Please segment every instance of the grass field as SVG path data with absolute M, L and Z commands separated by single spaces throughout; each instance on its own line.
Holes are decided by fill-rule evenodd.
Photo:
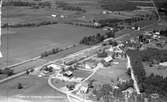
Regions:
M 48 101 L 53 102 L 56 100 L 56 102 L 68 102 L 63 100 L 66 100 L 66 97 L 60 93 L 54 90 L 48 85 L 47 80 L 48 79 L 43 78 L 39 78 L 35 76 L 22 76 L 18 78 L 17 78 L 2 84 L 0 84 L 0 102 L 16 102 L 11 100 L 14 99 L 12 98 L 20 100 L 20 102 L 22 102 L 21 99 L 30 101 L 31 102 L 44 102 Z M 17 89 L 18 83 L 21 83 L 23 85 L 23 89 Z M 51 97 L 55 96 L 55 98 L 46 98 L 50 96 Z M 17 96 L 19 95 L 23 97 L 21 97 Z M 44 97 L 45 98 L 40 98 L 40 97 Z M 56 97 L 57 95 L 57 99 Z M 7 99 L 8 97 L 8 101 Z M 61 98 L 58 98 L 59 97 Z M 7 101 L 4 101 L 5 100 Z
M 4 56 L 4 63 L 8 58 L 8 63 L 9 65 L 13 63 L 19 62 L 23 60 L 31 58 L 37 56 L 39 56 L 41 52 L 54 48 L 59 47 L 66 47 L 73 44 L 77 44 L 82 37 L 85 36 L 98 33 L 103 33 L 103 31 L 99 29 L 94 29 L 83 27 L 74 26 L 70 25 L 62 24 L 55 24 L 57 25 L 52 25 L 39 27 L 35 28 L 25 28 L 9 29 L 9 35 L 8 33 L 8 29 L 4 34 L 2 29 L 2 52 Z M 2 60 L 1 63 L 3 60 L 3 59 L 0 60 Z
M 92 72 L 83 70 L 77 70 L 73 72 L 73 75 L 76 77 L 80 77 L 85 79 L 85 78 L 89 76 Z
M 96 75 L 94 75 L 89 79 L 93 79 L 97 80 L 95 82 L 98 84 L 110 83 L 112 81 L 110 80 L 117 81 L 118 78 L 125 80 L 128 80 L 129 78 L 129 77 L 126 73 L 127 70 L 126 65 L 126 60 L 114 60 L 119 62 L 121 62 L 117 65 L 112 64 L 112 65 L 104 69 L 100 69 L 94 74 Z

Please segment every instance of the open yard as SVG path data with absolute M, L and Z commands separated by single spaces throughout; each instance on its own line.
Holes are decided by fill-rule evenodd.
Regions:
M 76 77 L 81 77 L 85 79 L 85 78 L 89 76 L 92 72 L 83 70 L 77 70 L 73 72 L 73 75 Z
M 119 62 L 119 64 L 117 65 L 112 64 L 112 65 L 106 68 L 100 69 L 94 74 L 96 75 L 94 75 L 89 79 L 93 79 L 97 80 L 95 82 L 98 84 L 110 83 L 112 81 L 110 80 L 117 81 L 118 78 L 125 80 L 128 80 L 129 78 L 129 77 L 126 73 L 127 70 L 126 65 L 126 60 L 116 60 L 118 61 L 114 60 L 117 62 Z
M 23 100 L 27 100 L 27 102 L 32 102 L 30 101 L 37 102 L 45 102 L 49 100 L 50 102 L 54 102 L 56 99 L 56 102 L 67 102 L 65 96 L 58 92 L 53 89 L 48 85 L 47 80 L 46 78 L 39 78 L 35 76 L 27 76 L 25 75 L 7 82 L 2 84 L 0 84 L 0 102 L 16 102 L 13 100 L 17 100 L 17 102 L 22 102 L 22 98 Z M 17 89 L 18 85 L 18 83 L 21 83 L 23 87 L 23 89 Z

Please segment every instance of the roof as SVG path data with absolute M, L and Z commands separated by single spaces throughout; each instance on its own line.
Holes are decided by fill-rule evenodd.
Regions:
M 167 66 L 167 62 L 163 62 L 163 63 L 158 64 L 162 66 Z
M 72 75 L 72 72 L 70 71 L 66 71 L 65 74 L 70 75 Z
M 114 48 L 111 46 L 109 49 L 110 52 L 113 52 Z
M 87 64 L 85 64 L 85 68 L 90 69 L 92 69 L 90 68 L 92 67 Z
M 108 62 L 114 59 L 110 56 L 107 57 L 103 59 L 107 62 Z
M 46 67 L 51 67 L 55 69 L 60 69 L 62 67 L 60 66 L 55 64 L 51 64 Z

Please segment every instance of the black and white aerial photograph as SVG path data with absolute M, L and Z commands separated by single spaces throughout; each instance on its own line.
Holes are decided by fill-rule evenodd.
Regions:
M 0 102 L 167 102 L 167 0 L 0 0 L 0 83 Z

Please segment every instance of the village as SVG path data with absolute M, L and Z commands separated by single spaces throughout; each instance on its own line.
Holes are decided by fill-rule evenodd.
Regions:
M 0 72 L 0 102 L 16 102 L 15 99 L 19 102 L 73 102 L 166 102 L 167 92 L 166 84 L 167 80 L 167 41 L 165 20 L 161 16 L 159 12 L 159 8 L 154 5 L 158 2 L 152 0 L 148 1 L 143 0 L 135 2 L 132 0 L 76 0 L 23 0 L 4 2 L 3 7 L 3 15 L 2 20 L 3 38 L 2 51 L 3 57 L 0 64 L 1 67 Z

